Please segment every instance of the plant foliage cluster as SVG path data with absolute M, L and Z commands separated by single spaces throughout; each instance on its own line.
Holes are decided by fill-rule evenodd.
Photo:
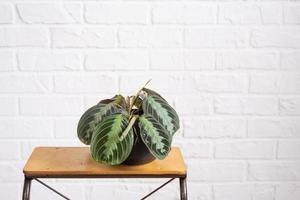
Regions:
M 98 162 L 114 165 L 121 164 L 129 155 L 134 144 L 134 134 L 139 134 L 142 140 L 153 156 L 159 159 L 164 159 L 168 154 L 171 148 L 172 138 L 174 134 L 179 128 L 179 119 L 176 112 L 161 95 L 152 90 L 145 88 L 147 84 L 139 90 L 136 95 L 125 98 L 121 95 L 116 95 L 112 98 L 103 100 L 98 103 L 87 110 L 81 117 L 78 124 L 77 133 L 80 141 L 87 145 L 90 145 L 91 154 L 94 160 Z M 137 124 L 139 131 L 134 128 Z

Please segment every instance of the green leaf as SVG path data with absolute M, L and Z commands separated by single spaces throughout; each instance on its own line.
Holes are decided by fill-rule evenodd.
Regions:
M 140 134 L 143 141 L 148 148 L 151 153 L 157 158 L 160 159 L 164 159 L 168 154 L 171 148 L 171 142 L 172 138 L 170 134 L 168 132 L 155 118 L 150 115 L 143 115 L 139 117 L 139 121 L 138 123 L 140 131 Z
M 113 98 L 109 99 L 105 99 L 100 101 L 99 104 L 108 104 L 112 103 L 116 106 L 122 108 L 126 110 L 127 107 L 125 98 L 121 95 L 115 95 Z
M 174 135 L 174 133 L 178 130 L 180 126 L 179 124 L 179 120 L 178 116 L 176 112 L 165 100 L 158 96 L 154 95 L 149 95 L 143 100 L 143 104 L 142 106 L 143 110 L 146 115 L 150 115 L 156 119 L 159 123 L 161 123 L 170 134 L 170 135 Z
M 98 162 L 114 165 L 119 164 L 126 160 L 130 153 L 133 146 L 133 142 L 134 138 L 132 129 L 129 130 L 128 134 L 121 140 L 122 135 L 129 123 L 127 115 L 121 114 L 115 114 L 104 118 L 97 126 L 92 137 L 91 146 L 91 154 L 94 159 Z
M 125 103 L 125 98 L 120 95 L 116 95 L 111 99 L 102 100 L 101 102 L 94 106 L 88 109 L 81 117 L 78 124 L 77 131 L 78 138 L 79 138 L 82 143 L 89 145 L 91 141 L 91 140 L 94 130 L 98 123 L 102 121 L 104 117 L 117 113 L 122 113 L 123 99 Z
M 153 90 L 147 88 L 143 88 L 142 91 L 146 92 L 149 96 L 153 95 L 157 96 L 166 101 L 161 95 Z

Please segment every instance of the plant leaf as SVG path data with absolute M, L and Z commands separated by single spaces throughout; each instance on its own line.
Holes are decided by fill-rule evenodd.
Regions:
M 174 133 L 178 130 L 180 126 L 179 124 L 179 120 L 178 116 L 176 112 L 165 100 L 158 96 L 154 95 L 149 95 L 143 100 L 143 104 L 142 107 L 145 114 L 153 116 L 156 120 L 162 124 L 170 134 L 170 135 L 174 135 Z
M 88 145 L 90 144 L 93 132 L 98 123 L 102 121 L 104 117 L 117 113 L 121 113 L 122 112 L 121 105 L 118 104 L 123 101 L 122 100 L 123 98 L 125 102 L 125 100 L 121 95 L 117 95 L 111 99 L 107 99 L 102 101 L 96 105 L 88 109 L 81 117 L 78 124 L 77 129 L 77 135 L 81 142 Z
M 139 122 L 138 122 L 140 130 L 140 134 L 143 141 L 148 148 L 151 153 L 157 158 L 160 159 L 164 159 L 168 154 L 171 148 L 171 142 L 172 138 L 170 134 L 168 132 L 153 116 L 149 115 L 143 115 L 139 117 Z
M 143 88 L 142 91 L 146 92 L 149 96 L 153 95 L 157 96 L 166 101 L 161 95 L 153 90 L 147 88 Z
M 121 140 L 120 138 L 125 130 L 129 123 L 127 115 L 121 114 L 115 114 L 104 118 L 97 126 L 92 137 L 91 146 L 91 154 L 94 159 L 98 162 L 114 165 L 119 164 L 126 160 L 130 153 L 133 145 L 134 138 L 132 129 L 130 129 L 127 135 Z
M 109 99 L 105 99 L 100 101 L 98 104 L 107 104 L 112 103 L 116 105 L 114 106 L 120 107 L 124 109 L 126 109 L 126 107 L 127 107 L 125 98 L 121 95 L 115 95 L 115 96 Z

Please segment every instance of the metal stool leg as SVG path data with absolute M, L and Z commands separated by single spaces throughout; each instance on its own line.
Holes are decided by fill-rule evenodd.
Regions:
M 179 178 L 180 186 L 180 200 L 185 200 L 189 199 L 187 197 L 187 190 L 186 177 L 182 178 Z
M 30 200 L 30 195 L 31 181 L 32 179 L 25 177 L 24 181 L 23 192 L 23 198 L 21 199 L 26 200 Z

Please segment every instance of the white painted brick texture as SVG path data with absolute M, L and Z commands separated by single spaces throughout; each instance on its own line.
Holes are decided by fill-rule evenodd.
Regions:
M 35 146 L 83 146 L 77 139 L 76 126 L 80 116 L 86 109 L 102 99 L 110 97 L 117 93 L 132 94 L 151 77 L 150 87 L 162 94 L 178 111 L 181 121 L 181 128 L 172 143 L 181 148 L 188 167 L 188 183 L 189 199 L 196 200 L 300 200 L 300 3 L 296 1 L 279 1 L 275 0 L 245 1 L 228 0 L 224 1 L 177 1 L 173 0 L 139 1 L 103 1 L 65 0 L 59 1 L 5 0 L 0 2 L 0 193 L 1 199 L 17 200 L 21 198 L 23 176 L 22 167 Z M 71 199 L 94 200 L 100 196 L 105 199 L 138 199 L 158 185 L 161 180 L 104 180 L 49 180 L 49 184 L 64 191 Z M 177 181 L 154 195 L 152 199 L 179 199 Z M 60 199 L 35 182 L 32 186 L 32 199 Z

